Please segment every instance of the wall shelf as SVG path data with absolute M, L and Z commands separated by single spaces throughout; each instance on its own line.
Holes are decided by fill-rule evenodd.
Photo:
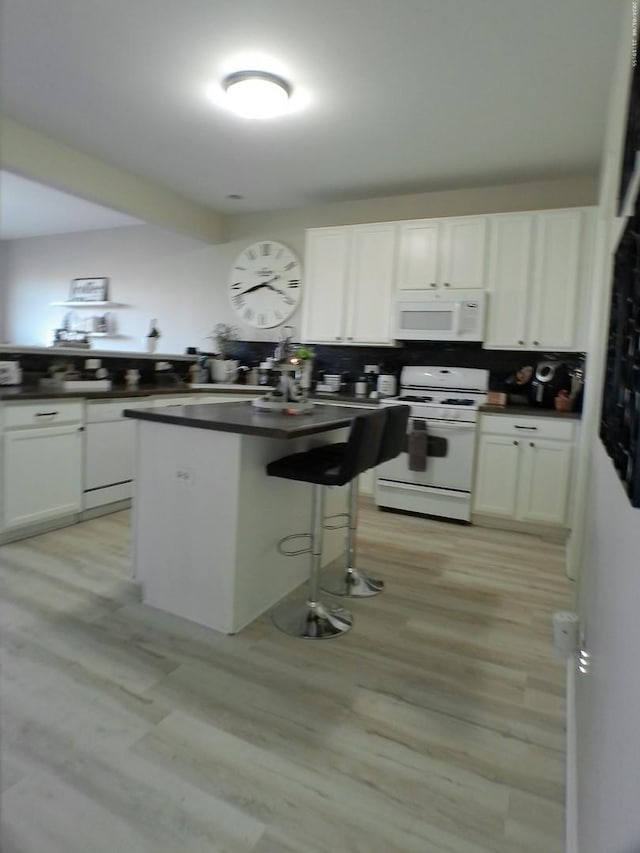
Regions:
M 83 332 L 88 337 L 99 337 L 115 339 L 129 339 L 129 336 L 118 334 L 114 334 L 107 332 Z
M 87 301 L 55 301 L 50 303 L 51 306 L 79 308 L 95 308 L 99 307 L 104 308 L 118 308 L 127 307 L 127 305 L 123 303 L 112 302 L 108 301 L 95 301 L 91 302 Z

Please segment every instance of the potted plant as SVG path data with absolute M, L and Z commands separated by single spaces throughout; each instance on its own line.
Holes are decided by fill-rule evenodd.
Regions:
M 215 345 L 216 355 L 211 361 L 210 367 L 213 381 L 227 383 L 235 381 L 239 365 L 239 362 L 230 358 L 232 342 L 238 339 L 238 332 L 235 327 L 225 323 L 217 323 L 209 337 L 214 341 Z

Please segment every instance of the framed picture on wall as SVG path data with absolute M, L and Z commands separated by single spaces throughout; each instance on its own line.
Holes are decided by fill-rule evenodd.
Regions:
M 70 291 L 70 301 L 91 303 L 108 301 L 108 285 L 109 279 L 105 277 L 97 278 L 77 278 L 72 280 Z

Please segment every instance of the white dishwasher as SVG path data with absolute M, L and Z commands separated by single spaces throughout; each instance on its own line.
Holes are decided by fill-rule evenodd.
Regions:
M 135 433 L 135 421 L 122 417 L 123 409 L 149 408 L 153 402 L 150 398 L 130 399 L 89 401 L 87 405 L 85 439 L 84 490 L 83 510 L 90 509 L 131 498 L 134 472 Z

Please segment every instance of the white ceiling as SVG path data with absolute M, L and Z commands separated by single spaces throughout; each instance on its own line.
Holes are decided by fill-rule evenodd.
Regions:
M 140 220 L 68 194 L 3 170 L 0 174 L 0 239 L 13 239 L 119 227 L 142 224 Z
M 21 122 L 223 212 L 235 213 L 301 206 L 307 204 L 574 175 L 597 175 L 621 0 L 299 0 L 3 0 L 0 79 L 3 112 Z M 259 64 L 286 77 L 307 106 L 281 119 L 249 123 L 212 104 L 205 95 L 206 86 L 233 70 Z M 243 194 L 245 200 L 229 201 L 231 193 Z

